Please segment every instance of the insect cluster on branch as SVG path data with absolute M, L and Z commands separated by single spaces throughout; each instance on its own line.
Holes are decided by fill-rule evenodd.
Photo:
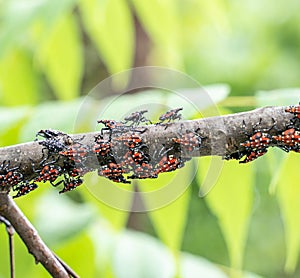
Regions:
M 203 137 L 199 133 L 199 129 L 194 131 L 188 130 L 181 132 L 175 137 L 167 139 L 166 143 L 156 147 L 154 152 L 150 151 L 149 144 L 142 138 L 142 134 L 148 129 L 146 126 L 153 123 L 145 117 L 146 110 L 131 113 L 131 114 L 124 118 L 124 121 L 118 122 L 114 120 L 106 120 L 102 119 L 97 122 L 103 125 L 99 133 L 95 137 L 92 146 L 85 145 L 78 140 L 74 141 L 70 136 L 63 132 L 49 129 L 41 130 L 37 133 L 36 138 L 43 137 L 38 143 L 42 146 L 43 158 L 36 166 L 32 159 L 31 166 L 35 177 L 30 180 L 24 179 L 19 167 L 10 168 L 10 162 L 4 161 L 0 167 L 0 179 L 1 185 L 9 190 L 11 188 L 18 193 L 13 197 L 19 197 L 27 194 L 37 188 L 39 183 L 49 182 L 53 186 L 64 185 L 58 193 L 64 193 L 74 189 L 82 184 L 84 174 L 92 171 L 97 170 L 98 175 L 106 178 L 114 182 L 127 184 L 132 179 L 136 179 L 157 178 L 159 174 L 166 172 L 171 172 L 184 166 L 186 161 L 192 159 L 180 157 L 181 150 L 189 151 L 201 148 L 201 144 Z M 177 108 L 168 111 L 159 117 L 159 121 L 156 125 L 165 126 L 165 130 L 172 121 L 181 119 L 180 112 L 183 108 Z M 93 168 L 85 162 L 91 158 L 97 158 L 97 164 Z M 141 122 L 147 125 L 140 126 Z
M 94 138 L 94 143 L 82 144 L 85 135 L 76 140 L 64 132 L 50 129 L 40 130 L 35 137 L 43 137 L 38 142 L 42 147 L 42 160 L 38 163 L 31 162 L 33 178 L 27 179 L 20 169 L 21 165 L 12 167 L 10 161 L 3 161 L 0 165 L 0 184 L 2 191 L 11 189 L 17 192 L 14 197 L 20 197 L 36 189 L 40 183 L 48 182 L 55 187 L 61 185 L 63 186 L 59 193 L 64 193 L 74 189 L 83 183 L 83 177 L 86 173 L 96 170 L 98 175 L 117 183 L 128 184 L 133 179 L 157 178 L 159 174 L 176 170 L 182 167 L 191 159 L 187 153 L 200 150 L 203 142 L 207 137 L 202 136 L 200 128 L 192 130 L 184 129 L 183 122 L 180 129 L 175 134 L 165 139 L 162 144 L 155 140 L 151 144 L 145 135 L 143 136 L 152 122 L 144 116 L 147 110 L 142 110 L 130 114 L 121 121 L 102 119 L 97 122 L 103 126 Z M 243 163 L 248 163 L 265 154 L 269 147 L 278 147 L 287 152 L 291 151 L 300 152 L 300 104 L 286 107 L 285 112 L 293 114 L 292 118 L 283 130 L 278 130 L 274 118 L 272 127 L 262 128 L 262 119 L 257 123 L 253 125 L 251 134 L 246 132 L 246 123 L 243 121 L 240 127 L 242 134 L 247 136 L 247 140 L 241 142 L 238 151 L 222 157 L 226 159 L 236 159 Z M 167 129 L 171 122 L 181 119 L 180 108 L 176 108 L 168 111 L 159 117 L 159 121 L 155 125 L 163 126 Z M 97 162 L 93 164 L 89 163 L 90 159 Z
M 223 157 L 226 159 L 235 159 L 239 160 L 245 156 L 244 160 L 240 161 L 240 163 L 247 163 L 252 161 L 265 154 L 269 147 L 277 147 L 287 152 L 292 151 L 296 152 L 300 152 L 300 102 L 299 105 L 285 107 L 285 112 L 294 114 L 294 116 L 286 126 L 284 130 L 277 130 L 275 121 L 273 118 L 273 126 L 267 129 L 259 128 L 261 124 L 262 119 L 257 123 L 253 126 L 253 130 L 251 134 L 245 133 L 248 137 L 248 140 L 240 144 L 245 150 Z M 275 129 L 277 134 L 275 135 L 270 135 L 270 130 Z M 246 124 L 243 120 L 242 129 L 245 129 Z

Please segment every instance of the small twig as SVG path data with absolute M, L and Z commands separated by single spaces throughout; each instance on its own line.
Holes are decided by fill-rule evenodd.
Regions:
M 10 262 L 10 272 L 11 276 L 9 277 L 13 278 L 15 277 L 15 273 L 14 256 L 14 245 L 13 238 L 15 231 L 13 227 L 9 221 L 7 219 L 0 215 L 0 222 L 4 223 L 6 227 L 6 230 L 8 234 L 9 240 L 9 244 Z
M 72 269 L 60 258 L 53 252 L 52 252 L 53 254 L 56 258 L 63 266 L 70 276 L 71 277 L 76 278 L 80 278 L 80 276 Z
M 37 263 L 41 263 L 45 268 L 53 277 L 62 278 L 66 278 L 70 277 L 64 266 L 63 266 L 52 252 L 45 244 L 40 237 L 35 229 L 29 221 L 23 214 L 11 198 L 10 196 L 5 193 L 0 193 L 0 214 L 8 220 L 14 228 L 23 241 L 27 247 L 29 252 L 33 255 Z

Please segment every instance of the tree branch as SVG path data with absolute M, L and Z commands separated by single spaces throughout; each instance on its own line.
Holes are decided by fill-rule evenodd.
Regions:
M 45 244 L 39 236 L 36 230 L 16 205 L 11 198 L 11 197 L 4 193 L 0 193 L 0 214 L 6 218 L 12 225 L 27 247 L 29 252 L 33 255 L 37 263 L 40 262 L 45 268 L 53 277 L 62 278 L 66 278 L 70 277 L 66 269 L 59 261 L 49 248 Z M 77 275 L 73 277 L 78 277 Z
M 137 127 L 139 130 L 146 129 L 146 131 L 140 135 L 149 149 L 150 156 L 156 151 L 160 149 L 167 144 L 170 144 L 170 138 L 178 137 L 179 133 L 184 134 L 189 131 L 197 132 L 203 138 L 200 149 L 196 149 L 186 152 L 183 150 L 178 150 L 183 157 L 197 157 L 214 155 L 223 157 L 227 155 L 231 155 L 238 151 L 243 151 L 244 148 L 240 144 L 248 139 L 247 134 L 251 134 L 255 125 L 261 120 L 260 129 L 269 129 L 275 127 L 268 132 L 272 135 L 280 134 L 279 132 L 285 130 L 290 121 L 294 116 L 290 113 L 285 112 L 285 107 L 265 107 L 246 112 L 194 120 L 176 122 L 165 125 L 149 125 Z M 0 156 L 3 161 L 11 161 L 10 167 L 18 167 L 24 178 L 29 180 L 39 175 L 33 171 L 32 164 L 39 165 L 44 158 L 43 146 L 37 141 L 6 147 L 0 149 Z M 82 146 L 86 146 L 91 150 L 95 142 L 95 136 L 99 135 L 99 132 L 91 132 L 82 134 L 68 135 L 75 142 L 79 142 Z M 91 156 L 85 161 L 85 165 L 92 170 L 98 169 L 99 164 L 106 164 L 105 157 L 96 157 L 91 152 Z M 57 160 L 53 163 L 62 166 L 65 158 L 57 155 Z M 103 138 L 108 140 L 109 136 L 109 132 L 104 132 Z M 62 136 L 60 140 L 65 143 L 66 138 Z M 242 126 L 243 120 L 246 124 L 245 128 Z M 113 143 L 115 138 L 111 138 Z M 49 161 L 54 159 L 52 157 Z

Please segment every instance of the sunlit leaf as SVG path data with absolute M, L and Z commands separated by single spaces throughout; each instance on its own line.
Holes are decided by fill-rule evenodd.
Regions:
M 129 214 L 131 208 L 132 198 L 131 185 L 119 185 L 103 177 L 99 177 L 96 173 L 92 173 L 94 174 L 86 175 L 85 178 L 86 186 L 87 190 L 83 192 L 85 199 L 94 204 L 95 204 L 99 211 L 99 214 L 104 218 L 111 224 L 114 229 L 119 230 L 123 229 L 126 225 Z
M 15 47 L 15 45 L 24 44 L 26 45 L 30 43 L 27 36 L 33 23 L 38 19 L 42 19 L 46 25 L 50 26 L 54 22 L 56 21 L 58 17 L 73 5 L 78 0 L 63 0 L 65 1 L 55 0 L 27 1 L 26 0 L 12 0 L 8 1 L 3 1 L 1 4 L 0 18 L 1 16 L 0 41 L 0 55 L 6 55 L 6 52 Z
M 19 137 L 20 131 L 22 127 L 25 123 L 31 113 L 30 114 L 31 107 L 20 106 L 18 107 L 9 107 L 11 108 L 4 107 L 0 107 L 0 118 L 2 121 L 2 123 L 0 127 L 0 146 L 6 146 L 14 144 L 17 144 L 19 141 Z
M 154 54 L 157 56 L 156 59 L 159 60 L 160 65 L 166 65 L 176 67 L 182 67 L 182 62 L 178 53 L 181 47 L 179 37 L 178 37 L 180 26 L 180 17 L 176 10 L 176 2 L 172 1 L 173 0 L 161 1 L 156 0 L 150 1 L 144 1 L 134 0 L 130 2 L 132 2 L 139 19 L 143 26 L 150 36 L 156 45 L 158 51 Z M 168 11 L 167 13 L 164 11 Z
M 275 105 L 280 106 L 296 104 L 300 101 L 300 96 L 299 98 L 300 92 L 300 88 L 284 88 L 282 89 L 273 90 L 267 91 L 260 91 L 256 93 L 256 97 L 259 106 Z
M 268 160 L 268 164 L 270 168 L 270 173 L 272 173 L 271 180 L 269 186 L 269 193 L 271 194 L 275 194 L 277 187 L 278 183 L 278 179 L 280 178 L 282 172 L 282 168 L 287 157 L 287 154 L 285 153 L 281 150 L 277 148 L 273 148 L 275 149 L 271 149 L 268 153 L 268 156 L 266 157 Z
M 172 203 L 160 209 L 149 212 L 149 215 L 151 219 L 155 229 L 163 242 L 174 251 L 179 251 L 185 227 L 189 202 L 190 192 L 188 188 L 181 196 Z
M 210 262 L 200 257 L 192 255 L 187 253 L 183 253 L 181 256 L 181 276 L 179 277 L 186 278 L 196 278 L 200 277 L 211 278 L 225 278 L 229 276 L 225 275 L 217 266 Z
M 95 263 L 97 274 L 98 275 L 94 277 L 100 277 L 115 278 L 115 275 L 113 273 L 113 269 L 112 265 L 113 257 L 116 247 L 118 244 L 118 240 L 120 236 L 120 231 L 116 231 L 111 225 L 109 225 L 107 221 L 103 221 L 103 219 L 98 219 L 98 221 L 94 221 L 93 225 L 89 229 L 88 233 L 92 240 L 95 251 Z
M 36 204 L 36 211 L 35 222 L 38 229 L 43 238 L 47 241 L 48 244 L 54 245 L 65 241 L 75 236 L 87 228 L 88 224 L 95 218 L 95 211 L 94 207 L 88 204 L 76 204 L 66 197 L 59 195 L 57 190 L 52 190 L 43 195 Z M 60 213 L 52 213 L 55 211 Z M 53 209 L 49 209 L 50 206 Z
M 117 247 L 114 254 L 113 263 L 113 268 L 117 278 L 128 278 L 126 277 L 137 278 L 143 277 L 148 278 L 154 278 L 159 277 L 161 278 L 174 277 L 175 267 L 170 252 L 157 240 L 141 233 L 127 231 L 126 233 L 123 233 L 119 239 Z
M 78 96 L 80 87 L 83 63 L 82 58 L 82 51 L 81 40 L 77 24 L 74 17 L 70 14 L 67 14 L 59 19 L 53 27 L 47 38 L 44 39 L 38 49 L 37 58 L 40 64 L 55 92 L 58 97 L 63 100 L 71 99 Z
M 171 201 L 167 200 L 166 206 L 148 212 L 151 219 L 154 227 L 159 237 L 171 250 L 175 252 L 180 249 L 182 239 L 186 222 L 187 213 L 189 205 L 190 193 L 191 193 L 188 183 L 186 186 L 186 190 L 182 192 L 178 197 Z M 172 183 L 185 184 L 188 179 L 187 177 L 193 174 L 191 167 L 185 166 L 178 174 L 177 172 L 176 178 L 172 177 L 171 178 L 172 174 L 160 174 L 163 175 L 170 180 L 165 183 L 167 184 L 171 181 Z M 146 207 L 150 205 L 146 195 L 144 199 Z M 168 190 L 174 190 L 171 185 Z M 164 185 L 158 182 L 158 185 Z M 147 186 L 145 182 L 145 186 Z
M 67 102 L 63 101 L 61 102 L 57 101 L 51 102 L 46 102 L 36 107 L 32 110 L 31 118 L 25 124 L 21 131 L 20 140 L 24 142 L 34 140 L 36 132 L 37 132 L 41 129 L 57 129 L 67 133 L 71 133 L 75 131 L 73 130 L 75 121 L 78 115 L 77 115 L 79 107 L 82 102 L 82 99 L 75 99 L 77 100 Z
M 213 188 L 205 198 L 210 209 L 217 217 L 226 242 L 232 267 L 236 269 L 241 269 L 242 267 L 244 249 L 246 240 L 253 199 L 252 184 L 253 186 L 253 178 L 252 165 L 240 165 L 235 161 L 227 161 L 224 166 L 215 186 Z M 206 174 L 207 162 L 201 158 L 199 162 L 200 170 L 197 175 L 199 184 L 200 184 Z M 240 179 L 236 178 L 237 170 L 239 175 Z M 220 173 L 214 173 L 217 175 Z
M 277 187 L 277 195 L 280 207 L 281 212 L 283 217 L 285 229 L 285 234 L 287 250 L 287 256 L 285 268 L 286 272 L 292 273 L 297 265 L 300 246 L 300 223 L 299 219 L 300 203 L 300 188 L 298 180 L 298 170 L 297 170 L 300 160 L 299 154 L 290 153 L 288 157 L 285 161 L 282 169 L 281 169 Z
M 134 33 L 133 20 L 127 2 L 123 0 L 107 0 L 103 1 L 99 0 L 80 0 L 79 3 L 84 25 L 89 35 L 96 46 L 100 54 L 110 73 L 115 73 L 130 68 L 133 62 L 134 44 Z
M 71 240 L 67 241 L 56 250 L 54 250 L 58 256 L 62 259 L 81 277 L 95 277 L 96 270 L 95 263 L 95 252 L 92 240 L 86 233 L 83 233 Z
M 7 53 L 0 61 L 0 103 L 3 105 L 17 105 L 32 104 L 36 103 L 38 94 L 37 81 L 37 77 L 36 73 L 33 69 L 31 59 L 29 55 L 26 51 L 15 48 L 15 49 Z

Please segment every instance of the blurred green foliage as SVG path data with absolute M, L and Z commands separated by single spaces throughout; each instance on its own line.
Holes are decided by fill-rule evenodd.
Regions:
M 112 96 L 103 94 L 103 99 L 89 104 L 78 126 L 78 112 L 85 96 L 100 81 L 112 74 L 137 66 L 163 66 L 182 71 L 204 84 L 213 83 L 226 83 L 232 88 L 228 98 L 228 86 L 218 85 L 211 96 L 215 102 L 226 106 L 226 113 L 238 110 L 246 110 L 248 106 L 286 105 L 299 102 L 300 88 L 300 32 L 299 1 L 246 0 L 241 2 L 230 0 L 205 1 L 201 0 L 176 1 L 98 0 L 11 0 L 0 2 L 0 109 L 1 127 L 0 142 L 2 146 L 33 140 L 37 130 L 44 128 L 60 129 L 66 132 L 76 132 L 89 131 L 96 127 L 90 116 L 109 104 Z M 190 187 L 176 200 L 163 208 L 146 213 L 127 213 L 100 202 L 90 193 L 104 186 L 116 186 L 92 174 L 86 177 L 84 187 L 59 197 L 57 191 L 46 184 L 27 196 L 17 200 L 18 205 L 37 228 L 48 245 L 83 277 L 215 277 L 259 277 L 249 272 L 268 277 L 300 277 L 298 258 L 300 244 L 299 208 L 300 198 L 297 177 L 298 156 L 270 150 L 266 156 L 245 167 L 235 162 L 226 163 L 213 189 L 203 198 L 198 197 L 199 187 L 205 179 L 211 160 L 202 158 L 194 161 L 176 173 L 165 174 L 158 180 L 140 182 L 136 185 L 145 192 L 164 187 L 171 179 L 174 184 L 183 184 L 196 166 L 199 170 Z M 50 277 L 43 268 L 36 265 L 21 241 L 15 236 L 17 277 Z M 129 103 L 136 103 L 148 96 L 160 103 L 177 104 L 178 100 L 172 95 L 165 96 L 162 92 L 154 90 L 129 96 L 115 103 L 117 113 L 127 113 Z M 8 251 L 5 246 L 6 236 L 4 228 L 0 227 L 1 248 L 0 277 L 8 277 Z M 124 196 L 123 205 L 129 209 L 133 200 Z M 116 87 L 121 86 L 125 80 L 114 79 Z M 144 199 L 144 205 L 151 207 L 151 200 Z M 144 232 L 131 231 L 125 227 L 134 228 Z M 247 101 L 236 96 L 250 96 Z M 187 117 L 197 117 L 188 110 Z

